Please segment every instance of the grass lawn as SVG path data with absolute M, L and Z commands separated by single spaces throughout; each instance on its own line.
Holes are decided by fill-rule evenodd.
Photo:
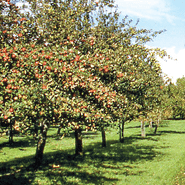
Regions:
M 14 184 L 16 185 L 25 184 L 51 184 L 78 185 L 82 184 L 113 185 L 143 185 L 147 184 L 152 185 L 166 185 L 185 184 L 185 148 L 183 144 L 185 140 L 185 121 L 164 121 L 164 123 L 159 127 L 156 135 L 148 128 L 146 128 L 147 138 L 140 138 L 140 123 L 136 122 L 128 123 L 125 127 L 125 143 L 118 143 L 118 130 L 107 130 L 106 134 L 107 140 L 107 148 L 101 148 L 101 136 L 99 132 L 96 133 L 92 132 L 83 132 L 83 138 L 84 156 L 75 156 L 75 143 L 73 133 L 71 136 L 65 137 L 61 140 L 56 134 L 57 130 L 54 128 L 49 129 L 49 135 L 45 149 L 43 162 L 39 169 L 35 172 L 32 165 L 37 143 L 32 138 L 20 137 L 14 137 L 15 142 L 13 146 L 11 146 L 7 143 L 8 139 L 7 136 L 0 137 L 0 185 Z

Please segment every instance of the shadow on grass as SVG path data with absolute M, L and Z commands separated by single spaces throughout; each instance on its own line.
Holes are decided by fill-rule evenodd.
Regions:
M 137 128 L 141 128 L 141 125 L 137 125 L 139 126 L 130 126 L 124 128 L 126 129 L 130 129 Z
M 87 138 L 94 139 L 96 137 L 97 137 L 101 134 L 97 132 L 89 131 L 87 132 L 83 131 L 82 133 L 82 137 L 85 138 L 89 139 Z M 75 137 L 75 136 L 74 132 L 70 132 L 72 133 L 68 133 L 64 135 L 62 132 L 61 134 L 54 136 L 50 136 L 47 138 L 51 137 L 49 138 L 55 138 L 55 140 L 59 140 L 62 138 L 60 137 L 70 138 L 74 139 Z
M 17 148 L 21 147 L 22 148 L 27 147 L 31 147 L 35 146 L 35 145 L 37 142 L 37 140 L 29 138 L 23 138 L 17 137 L 19 138 L 14 137 L 14 141 L 12 144 L 11 145 L 8 141 L 1 143 L 0 144 L 0 149 L 6 147 L 16 148 L 17 146 Z M 18 141 L 15 141 L 16 140 L 18 139 Z
M 37 179 L 43 180 L 45 184 L 49 183 L 58 184 L 56 183 L 73 185 L 90 183 L 95 184 L 105 184 L 103 183 L 113 184 L 119 181 L 118 175 L 139 175 L 144 172 L 139 170 L 135 165 L 134 167 L 134 162 L 139 162 L 148 160 L 152 160 L 158 155 L 163 155 L 156 151 L 156 146 L 146 145 L 148 146 L 138 145 L 137 144 L 131 145 L 131 143 L 139 139 L 139 137 L 135 136 L 131 137 L 125 138 L 125 143 L 120 143 L 114 140 L 108 140 L 106 149 L 101 147 L 101 142 L 92 143 L 92 144 L 84 148 L 84 156 L 74 156 L 74 150 L 68 150 L 45 153 L 42 165 L 35 171 L 33 166 L 34 160 L 34 156 L 25 157 L 6 162 L 0 164 L 0 184 L 4 185 L 10 184 L 14 185 L 19 184 L 27 184 L 36 183 Z
M 27 147 L 31 147 L 35 146 L 36 142 L 37 144 L 37 139 L 33 139 L 33 137 L 16 137 L 15 135 L 14 140 L 14 141 L 11 145 L 8 140 L 8 136 L 7 135 L 6 141 L 1 143 L 0 144 L 0 149 L 4 148 L 5 147 L 17 148 L 21 147 L 22 148 Z M 90 138 L 94 139 L 92 138 L 99 136 L 99 133 L 97 132 L 82 132 L 83 139 L 84 138 Z M 49 138 L 51 139 L 53 138 L 57 140 L 61 140 L 61 137 L 64 135 L 62 134 L 58 135 L 51 135 L 47 136 L 48 140 Z M 71 132 L 71 133 L 65 135 L 66 138 L 70 138 L 74 139 L 75 138 L 74 133 L 75 132 Z
M 159 127 L 169 127 L 169 125 L 170 121 L 168 120 L 162 120 Z M 141 128 L 141 125 L 138 121 L 138 125 L 132 126 L 125 126 L 125 129 L 132 129 L 137 128 Z M 148 123 L 146 124 L 145 125 L 146 128 L 150 126 Z M 153 128 L 154 128 L 156 124 L 155 125 L 155 121 L 153 124 Z
M 7 185 L 30 184 L 35 178 L 34 168 L 32 166 L 33 162 L 33 156 L 27 156 L 29 157 L 25 157 L 21 158 L 6 162 L 4 162 L 0 164 L 0 184 L 3 185 Z
M 137 140 L 146 140 L 151 141 L 149 140 L 155 141 L 159 141 L 159 138 L 155 136 L 159 136 L 162 135 L 157 133 L 157 134 L 150 133 L 152 134 L 147 134 L 146 137 L 141 137 L 141 134 L 137 134 L 133 136 L 127 137 L 124 138 L 124 143 L 129 144 L 131 144 Z
M 185 134 L 185 132 L 183 131 L 174 131 L 170 130 L 168 131 L 160 131 L 161 134 Z
M 153 146 L 143 146 L 135 144 L 136 145 L 128 145 L 117 143 L 116 143 L 109 141 L 108 143 L 109 147 L 106 148 L 105 147 L 103 151 L 101 150 L 92 149 L 92 148 L 87 151 L 89 154 L 89 159 L 92 160 L 96 161 L 98 164 L 98 166 L 101 166 L 101 163 L 104 162 L 109 161 L 109 163 L 116 164 L 114 163 L 121 162 L 130 162 L 132 163 L 136 161 L 147 160 L 151 160 L 157 155 L 159 155 L 159 153 L 155 151 Z

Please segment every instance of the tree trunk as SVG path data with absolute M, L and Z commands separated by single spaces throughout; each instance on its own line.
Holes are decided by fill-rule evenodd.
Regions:
M 60 133 L 63 123 L 60 123 L 60 124 L 57 131 L 57 136 L 61 134 Z M 58 123 L 58 117 L 55 118 L 57 123 Z
M 82 129 L 80 127 L 76 127 L 75 130 L 75 141 L 76 151 L 76 155 L 83 155 L 82 140 Z
M 158 133 L 157 132 L 157 131 L 159 124 L 160 120 L 158 119 L 156 124 L 155 127 L 154 134 Z
M 145 122 L 143 121 L 141 121 L 141 137 L 145 137 L 146 136 L 145 131 Z
M 122 124 L 119 125 L 119 133 L 120 139 L 119 139 L 122 144 L 124 141 L 124 122 L 123 120 Z
M 57 136 L 61 134 L 60 133 L 62 127 L 60 126 L 59 125 L 57 132 Z
M 152 131 L 153 124 L 153 120 L 151 119 L 149 123 L 149 127 Z
M 155 135 L 157 132 L 158 125 L 156 123 L 154 133 Z
M 10 121 L 10 129 L 8 130 L 9 138 L 9 144 L 13 144 L 13 125 Z
M 106 147 L 106 140 L 105 131 L 103 127 L 101 131 L 102 133 L 102 147 Z
M 46 121 L 44 121 L 42 126 L 40 135 L 38 140 L 36 152 L 35 159 L 35 166 L 36 168 L 39 167 L 42 161 L 44 149 L 46 142 L 47 135 L 48 125 L 44 122 Z

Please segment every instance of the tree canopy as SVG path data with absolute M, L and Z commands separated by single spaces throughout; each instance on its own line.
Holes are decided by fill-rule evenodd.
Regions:
M 133 26 L 126 16 L 120 23 L 119 16 L 115 8 L 114 2 L 109 0 L 102 0 L 98 2 L 85 0 L 51 1 L 46 0 L 38 1 L 28 1 L 31 12 L 25 13 L 13 3 L 8 0 L 0 1 L 2 9 L 0 18 L 2 23 L 0 29 L 1 34 L 0 53 L 0 59 L 2 64 L 0 67 L 1 74 L 0 85 L 0 116 L 7 124 L 14 123 L 18 123 L 21 128 L 42 127 L 41 137 L 46 137 L 46 132 L 48 127 L 53 124 L 62 123 L 63 128 L 67 130 L 87 126 L 95 126 L 101 129 L 102 127 L 111 126 L 123 119 L 127 120 L 131 120 L 141 115 L 145 116 L 147 112 L 152 110 L 156 106 L 160 104 L 160 93 L 163 83 L 162 72 L 156 56 L 164 57 L 166 52 L 159 49 L 150 49 L 143 45 L 162 31 L 154 32 L 150 30 L 142 29 L 137 29 L 137 24 Z

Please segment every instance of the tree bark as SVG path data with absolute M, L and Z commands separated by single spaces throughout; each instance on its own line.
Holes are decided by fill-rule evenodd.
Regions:
M 35 159 L 35 166 L 36 168 L 39 167 L 42 161 L 43 157 L 44 148 L 46 143 L 47 134 L 48 126 L 46 122 L 45 124 L 45 120 L 42 125 L 41 132 L 38 140 L 36 152 Z
M 62 127 L 60 126 L 59 125 L 57 132 L 57 136 L 61 134 L 60 133 Z
M 76 127 L 75 130 L 75 143 L 76 151 L 75 149 L 76 153 L 74 154 L 79 155 L 83 155 L 82 139 L 82 129 L 80 127 Z
M 61 122 L 60 124 L 57 131 L 57 136 L 60 135 L 60 132 L 63 124 Z M 58 123 L 58 117 L 55 118 L 57 123 Z
M 159 126 L 161 119 L 161 111 L 160 111 L 156 125 L 154 133 L 155 135 L 157 132 L 157 130 Z
M 8 130 L 9 138 L 9 144 L 13 144 L 13 125 L 14 124 L 10 123 L 10 129 Z
M 160 120 L 158 119 L 156 124 L 155 127 L 154 134 L 158 133 L 157 132 L 157 131 L 159 124 Z
M 124 120 L 120 125 L 119 123 L 119 139 L 121 143 L 124 143 L 124 122 L 125 124 Z
M 14 128 L 13 130 L 13 125 L 15 125 L 15 120 L 8 120 L 9 126 L 8 133 L 9 139 L 9 143 L 10 145 L 13 144 L 14 141 L 13 140 L 14 133 L 13 132 Z
M 156 123 L 154 133 L 155 135 L 157 132 L 158 125 Z
M 106 147 L 106 140 L 105 131 L 103 127 L 101 131 L 102 133 L 102 147 Z
M 145 131 L 145 122 L 143 121 L 141 121 L 141 137 L 145 137 L 146 136 Z
M 153 120 L 151 119 L 149 123 L 149 127 L 152 131 L 153 124 Z

